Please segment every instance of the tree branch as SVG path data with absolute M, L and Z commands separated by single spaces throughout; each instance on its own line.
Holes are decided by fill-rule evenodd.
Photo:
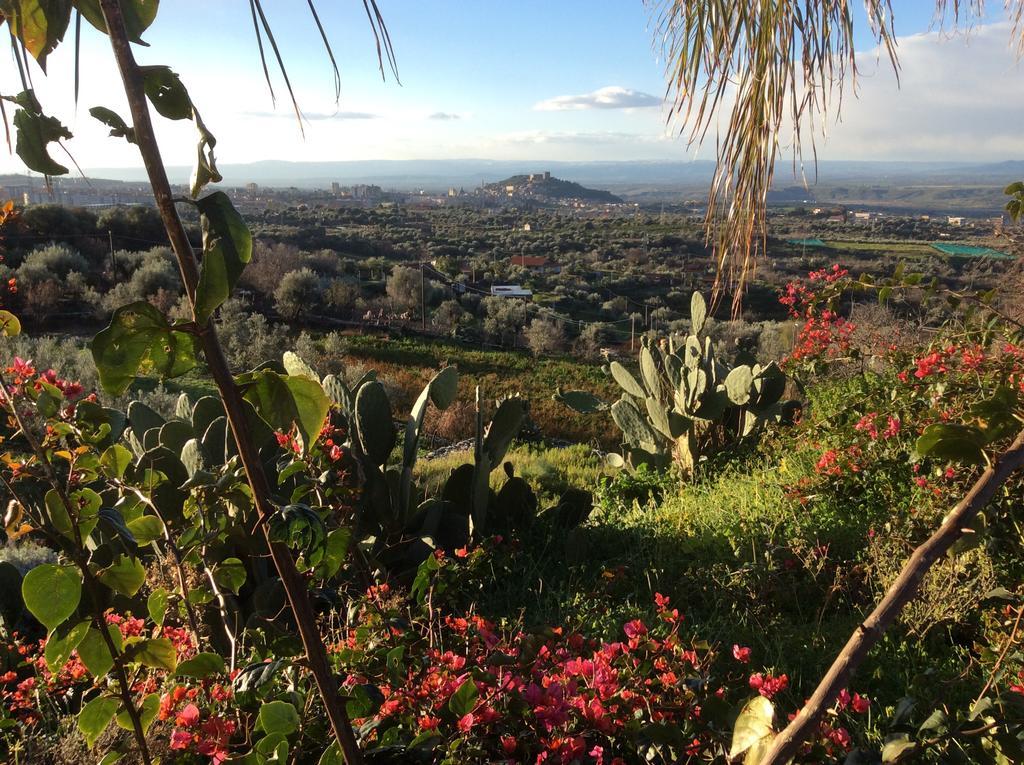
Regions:
M 208 366 L 220 393 L 268 546 L 296 621 L 310 670 L 313 675 L 339 746 L 348 765 L 362 765 L 362 758 L 351 724 L 346 714 L 308 596 L 305 582 L 298 572 L 287 545 L 270 542 L 266 521 L 275 511 L 270 495 L 269 483 L 250 435 L 241 394 L 235 383 L 211 321 L 201 328 L 199 337 Z M 199 266 L 176 208 L 153 128 L 143 86 L 142 76 L 132 53 L 118 0 L 101 0 L 100 3 L 130 108 L 137 143 L 153 190 L 156 203 L 177 260 L 187 294 L 194 311 L 196 292 L 199 281 Z
M 968 493 L 949 514 L 941 525 L 910 557 L 898 577 L 872 612 L 851 636 L 806 704 L 784 730 L 775 737 L 760 765 L 782 765 L 790 761 L 804 741 L 810 737 L 842 688 L 846 687 L 851 676 L 908 602 L 916 596 L 922 580 L 933 564 L 951 548 L 968 530 L 970 523 L 1012 474 L 1024 465 L 1024 430 L 1007 450 L 996 457 L 974 484 Z

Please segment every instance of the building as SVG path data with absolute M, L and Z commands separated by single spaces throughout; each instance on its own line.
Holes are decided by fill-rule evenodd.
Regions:
M 493 285 L 490 290 L 491 295 L 495 296 L 515 298 L 520 298 L 532 300 L 532 291 L 517 285 Z
M 545 256 L 515 255 L 510 258 L 510 265 L 520 267 L 536 273 L 560 273 L 562 267 Z
M 947 221 L 948 225 L 960 227 L 964 225 L 966 219 L 962 216 L 948 216 Z

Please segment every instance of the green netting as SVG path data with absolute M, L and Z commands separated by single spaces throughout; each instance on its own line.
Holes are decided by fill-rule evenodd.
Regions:
M 931 247 L 947 255 L 963 257 L 987 257 L 1003 259 L 1013 259 L 1011 255 L 988 247 L 949 243 L 932 243 Z

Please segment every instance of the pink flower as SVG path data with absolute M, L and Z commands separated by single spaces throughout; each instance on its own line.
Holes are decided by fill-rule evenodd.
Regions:
M 457 726 L 458 730 L 462 733 L 469 733 L 474 725 L 475 721 L 475 717 L 472 713 L 468 713 L 459 720 Z
M 200 716 L 200 712 L 198 708 L 195 704 L 190 703 L 183 708 L 178 714 L 176 718 L 176 724 L 181 727 L 191 727 L 198 723 Z
M 733 657 L 738 661 L 745 664 L 749 662 L 751 654 L 751 649 L 748 647 L 741 647 L 735 643 L 732 649 Z
M 856 713 L 861 714 L 867 712 L 870 707 L 870 699 L 867 697 L 863 697 L 856 693 L 854 693 L 851 703 L 852 708 Z
M 181 750 L 188 749 L 193 740 L 193 736 L 186 731 L 178 730 L 177 729 L 172 732 L 170 739 L 170 748 L 173 750 Z
M 638 619 L 629 622 L 624 625 L 624 631 L 627 637 L 631 640 L 635 640 L 647 634 L 648 630 L 644 623 Z

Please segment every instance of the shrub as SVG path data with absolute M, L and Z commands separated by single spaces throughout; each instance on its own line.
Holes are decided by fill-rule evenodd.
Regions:
M 275 308 L 286 319 L 293 320 L 305 314 L 315 312 L 320 302 L 322 292 L 320 278 L 311 269 L 303 267 L 285 274 L 274 291 Z
M 553 355 L 564 351 L 568 345 L 568 338 L 564 326 L 559 322 L 552 320 L 539 317 L 533 319 L 525 332 L 526 341 L 531 351 L 536 355 Z

